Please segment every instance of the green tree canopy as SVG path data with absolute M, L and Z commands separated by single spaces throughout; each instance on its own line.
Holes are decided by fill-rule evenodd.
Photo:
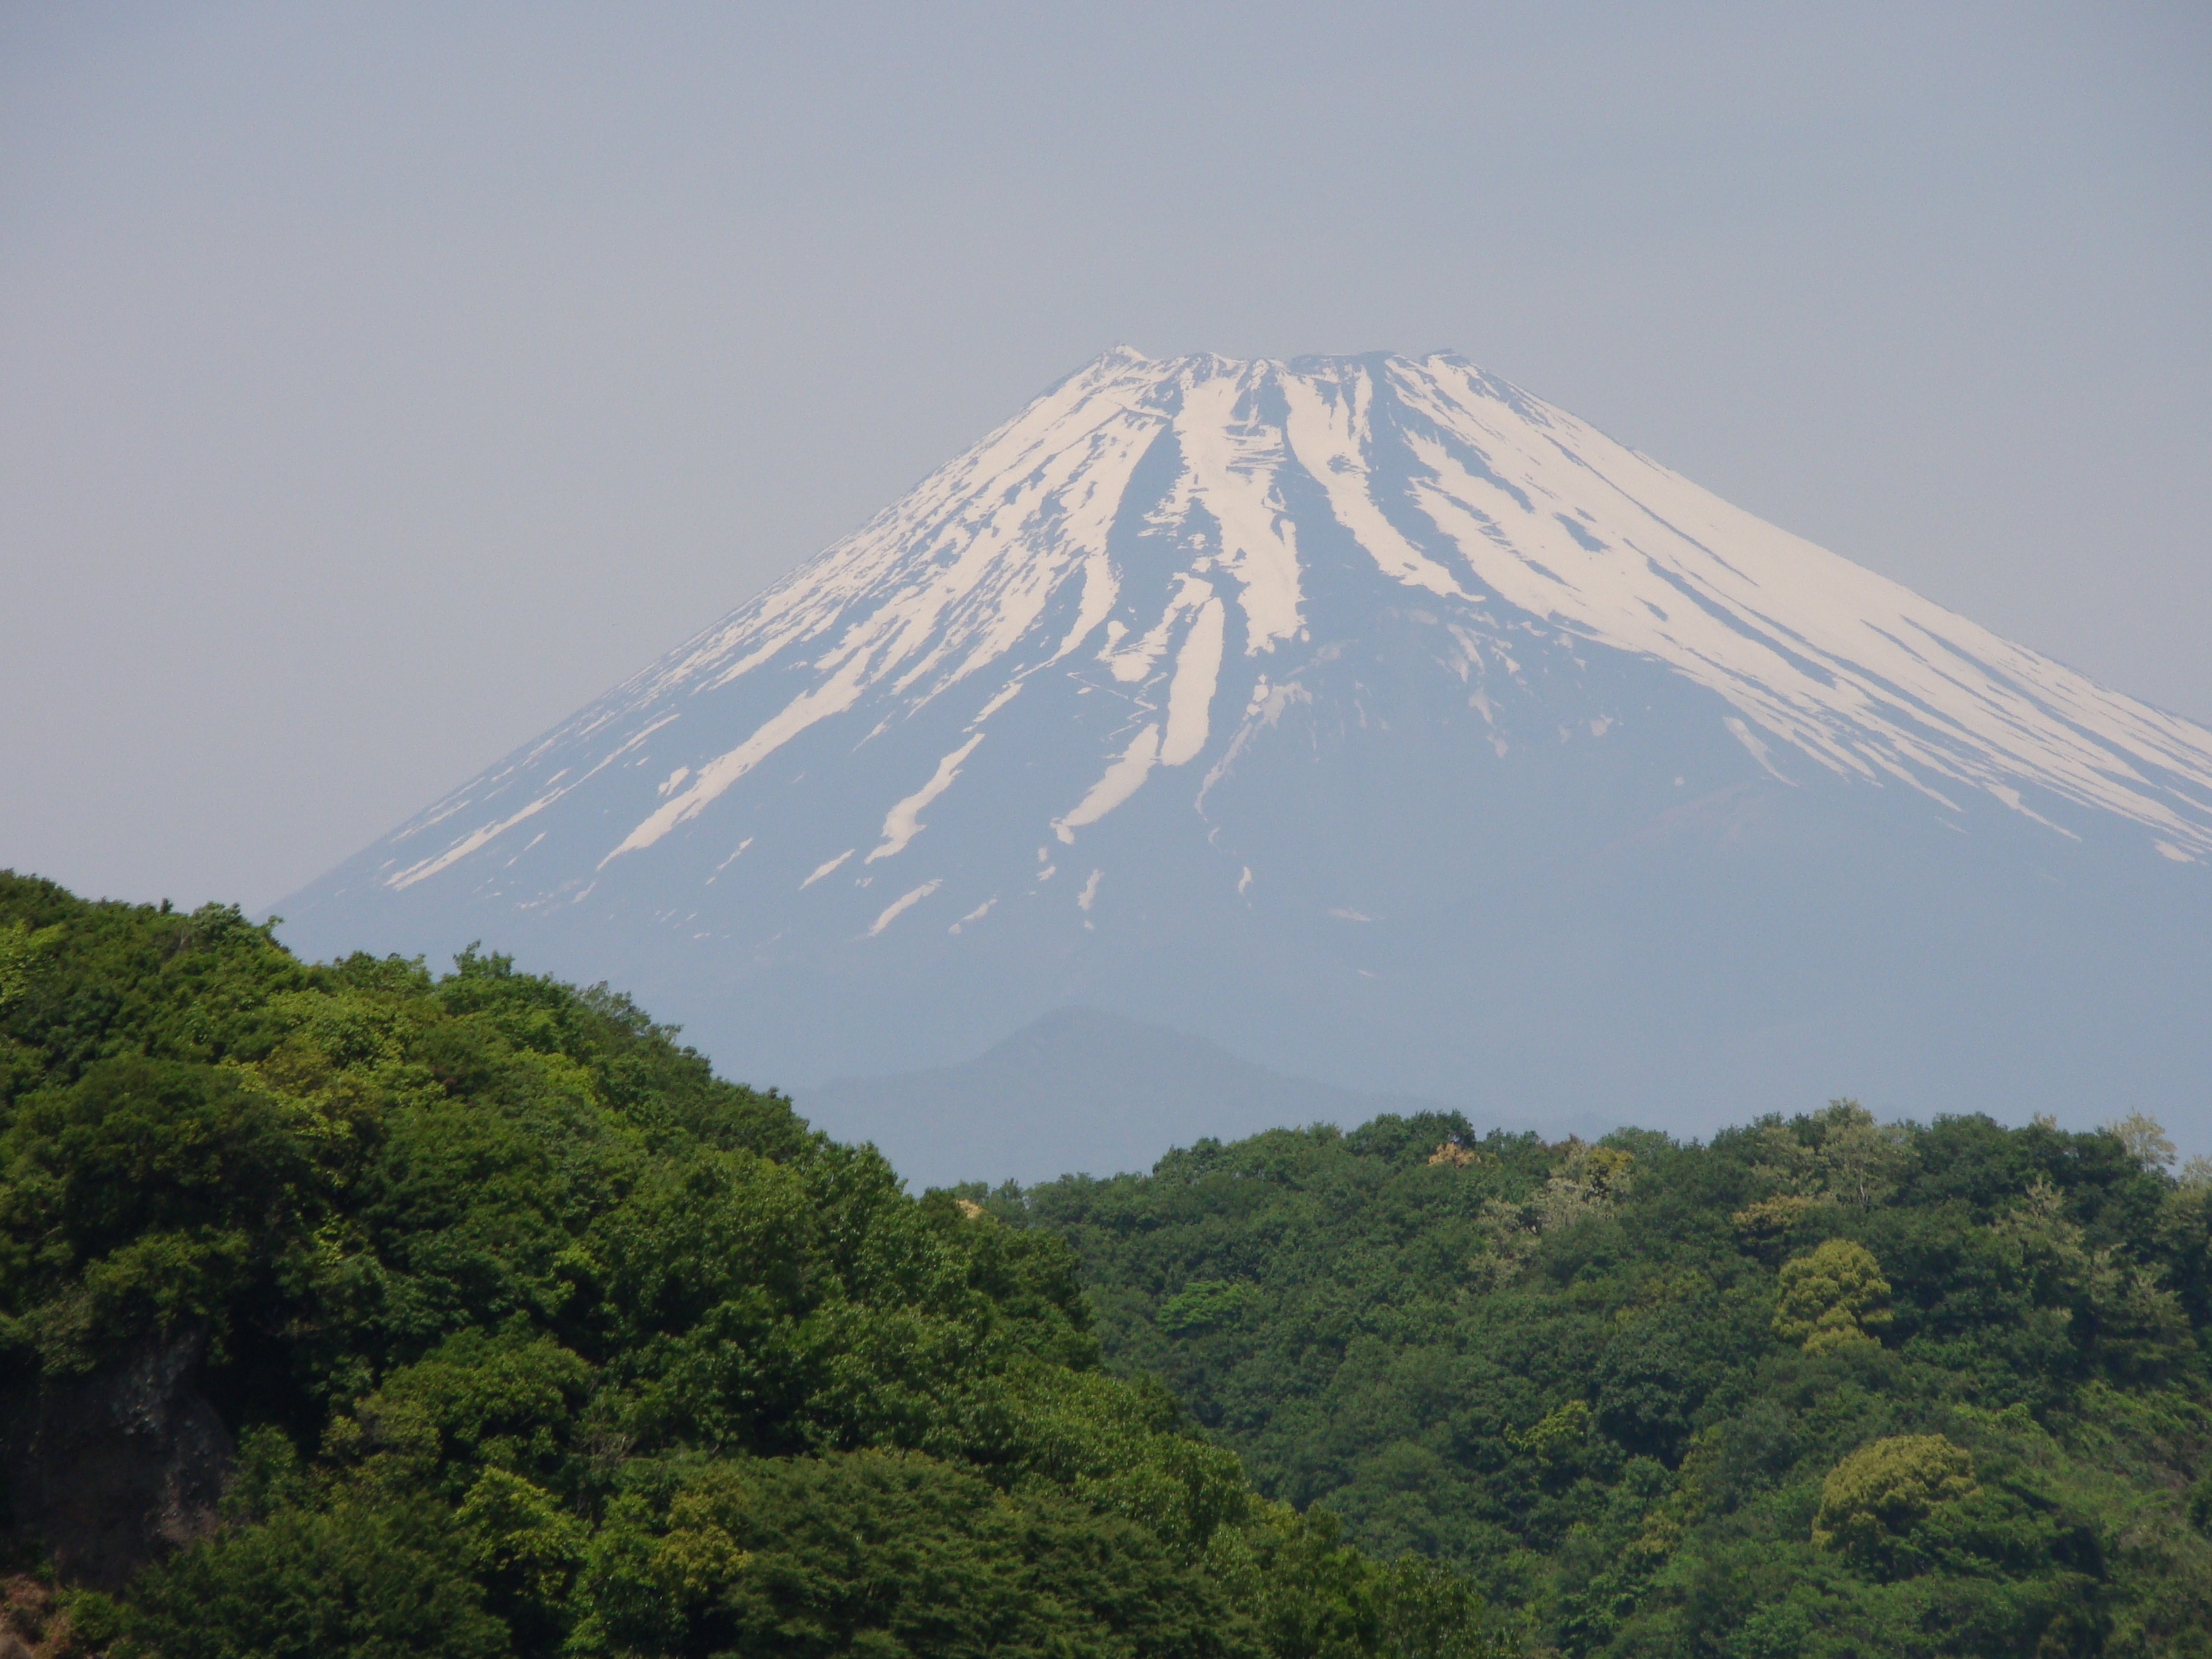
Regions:
M 1480 1133 L 1462 1116 L 1385 1117 L 1346 1133 L 1322 1126 L 1179 1150 L 1147 1173 L 968 1195 L 999 1218 L 1074 1241 L 1114 1368 L 1162 1376 L 1218 1443 L 1236 1449 L 1267 1495 L 1341 1515 L 1346 1540 L 1386 1555 L 1411 1551 L 1466 1571 L 1534 1653 L 1672 1659 L 2040 1653 L 2203 1655 L 2212 1590 L 2212 1410 L 2204 1353 L 2212 1308 L 2212 1185 L 2175 1179 L 2122 1136 L 1966 1118 L 1887 1126 L 1847 1101 L 1795 1119 L 1771 1118 L 1693 1145 L 1628 1130 L 1595 1143 Z M 1211 1316 L 1228 1285 L 1239 1286 L 1234 1317 Z
M 1824 1479 L 1811 1534 L 1814 1543 L 1871 1565 L 1886 1565 L 1897 1545 L 1937 1508 L 1971 1497 L 1977 1490 L 1970 1453 L 1942 1435 L 1885 1436 L 1844 1456 Z
M 1479 1650 L 1483 1604 L 1458 1576 L 1389 1565 L 1254 1493 L 1231 1450 L 1206 1441 L 1165 1389 L 1106 1370 L 1071 1246 L 942 1192 L 913 1199 L 878 1155 L 811 1133 L 780 1096 L 730 1084 L 617 993 L 570 988 L 472 950 L 443 975 L 400 958 L 302 964 L 237 913 L 83 902 L 47 883 L 0 874 L 0 1395 L 17 1401 L 173 1353 L 205 1352 L 193 1383 L 239 1438 L 239 1465 L 216 1534 L 143 1572 L 116 1599 L 75 1603 L 86 1640 L 164 1659 L 734 1654 L 1343 1656 Z
M 1886 1305 L 1891 1290 L 1870 1250 L 1852 1240 L 1835 1237 L 1823 1242 L 1811 1251 L 1784 1262 L 1779 1270 L 1777 1307 L 1773 1324 L 1775 1334 L 1809 1352 L 1820 1352 L 1850 1344 L 1875 1341 L 1870 1332 L 1891 1321 Z

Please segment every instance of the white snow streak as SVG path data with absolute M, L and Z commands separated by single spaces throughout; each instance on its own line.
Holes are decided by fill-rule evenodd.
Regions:
M 884 909 L 867 931 L 867 936 L 872 938 L 880 934 L 890 923 L 908 909 L 938 890 L 942 884 L 941 878 L 933 878 L 903 895 Z
M 1787 783 L 1794 781 L 1776 768 L 1770 757 L 1771 747 L 1753 732 L 1742 718 L 1731 715 L 1723 718 L 1723 725 L 1732 736 L 1751 753 L 1763 769 L 1779 781 Z
M 997 901 L 998 895 L 994 894 L 990 898 L 949 926 L 947 932 L 957 935 L 969 923 L 979 921 L 987 915 Z
M 1208 733 L 1209 708 L 1216 690 L 1224 648 L 1224 613 L 1220 599 L 1209 597 L 1200 607 L 1181 649 L 1169 692 L 1166 732 L 1158 757 L 1164 765 L 1180 766 L 1196 757 L 1203 750 Z
M 1373 387 L 1367 376 L 1360 373 L 1340 386 L 1328 386 L 1287 376 L 1282 384 L 1290 411 L 1285 434 L 1302 465 L 1323 487 L 1333 514 L 1386 575 L 1406 585 L 1456 598 L 1471 598 L 1444 568 L 1418 550 L 1390 523 L 1371 494 L 1364 447 Z
M 1073 830 L 1097 822 L 1132 796 L 1141 787 L 1158 757 L 1159 726 L 1150 723 L 1139 732 L 1121 755 L 1115 759 L 1074 810 L 1052 823 L 1053 830 L 1062 842 L 1073 843 Z
M 800 884 L 801 891 L 836 871 L 849 859 L 856 849 L 848 848 L 818 866 Z
M 509 817 L 472 831 L 437 856 L 422 861 L 387 878 L 385 884 L 392 890 L 401 890 L 453 865 L 514 825 L 538 813 L 566 792 L 556 789 L 535 799 Z
M 761 761 L 809 726 L 851 707 L 859 698 L 863 679 L 861 660 L 854 657 L 835 678 L 799 696 L 737 748 L 716 757 L 701 769 L 696 779 L 631 830 L 628 836 L 601 860 L 601 866 L 621 854 L 653 845 L 677 824 L 697 814 Z
M 1277 476 L 1288 454 L 1282 433 L 1255 420 L 1249 405 L 1260 365 L 1223 364 L 1219 374 L 1194 374 L 1174 425 L 1187 469 L 1181 483 L 1185 498 L 1204 507 L 1220 526 L 1219 561 L 1240 582 L 1248 628 L 1248 652 L 1255 653 L 1296 635 L 1301 625 L 1301 568 L 1295 529 L 1277 489 Z
M 884 821 L 882 843 L 869 854 L 864 863 L 871 863 L 903 850 L 922 827 L 918 814 L 953 783 L 962 764 L 982 740 L 984 733 L 978 732 L 959 748 L 942 758 L 931 779 L 919 790 L 894 805 Z

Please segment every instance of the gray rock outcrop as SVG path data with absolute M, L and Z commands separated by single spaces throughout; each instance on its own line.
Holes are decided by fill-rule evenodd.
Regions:
M 0 1470 L 5 1473 L 8 1527 L 17 1537 L 43 1541 L 61 1578 L 102 1589 L 115 1589 L 150 1561 L 215 1529 L 216 1506 L 234 1452 L 231 1436 L 196 1384 L 206 1334 L 189 1328 L 149 1342 L 120 1364 L 77 1376 L 48 1376 L 0 1399 Z

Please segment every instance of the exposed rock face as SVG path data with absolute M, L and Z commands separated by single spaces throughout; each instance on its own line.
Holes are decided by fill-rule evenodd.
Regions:
M 49 1377 L 0 1401 L 0 1468 L 4 1466 L 10 1530 L 44 1541 L 63 1579 L 112 1589 L 162 1553 L 210 1533 L 234 1449 L 229 1433 L 195 1383 L 205 1340 L 203 1330 L 188 1329 L 149 1343 L 118 1365 L 76 1377 Z
M 67 1613 L 62 1609 L 53 1588 L 26 1574 L 15 1573 L 0 1580 L 0 1659 L 58 1659 L 82 1654 Z

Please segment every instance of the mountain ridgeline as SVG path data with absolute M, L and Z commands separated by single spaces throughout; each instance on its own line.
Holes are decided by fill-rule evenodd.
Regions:
M 2089 1099 L 2182 1099 L 2212 1067 L 2212 732 L 2128 698 L 1731 506 L 1553 406 L 1449 355 L 1237 362 L 1113 351 L 1072 375 L 843 541 L 280 906 L 301 951 L 446 955 L 476 938 L 549 970 L 624 984 L 718 1060 L 792 1087 L 957 1067 L 1062 1007 L 1167 1028 L 1317 1086 L 1442 1101 L 1483 1121 L 1612 1115 L 1700 1135 L 1785 1101 L 1852 1091 L 1887 1114 L 2075 1112 Z M 966 1176 L 1048 1178 L 1047 1145 L 980 1100 L 938 1137 Z M 861 1103 L 934 1114 L 927 1078 L 906 1091 L 823 1091 L 824 1126 L 858 1132 Z M 1109 1167 L 1146 1168 L 1169 1142 L 1138 1118 L 1099 1126 Z M 1180 1137 L 1249 1128 L 1227 1112 L 1184 1122 Z

